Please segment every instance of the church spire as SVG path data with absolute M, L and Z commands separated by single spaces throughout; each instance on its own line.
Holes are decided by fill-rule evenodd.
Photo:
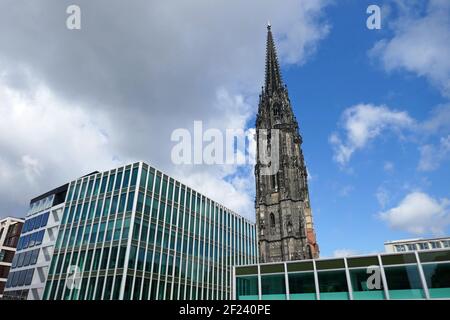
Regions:
M 268 26 L 265 79 L 265 85 L 259 101 L 258 114 L 256 121 L 257 161 L 255 168 L 256 196 L 255 203 L 260 262 L 274 262 L 318 258 L 319 254 L 319 248 L 316 240 L 309 196 L 306 166 L 301 146 L 302 139 L 298 129 L 298 123 L 294 115 L 287 90 L 282 80 L 270 24 Z M 273 157 L 268 163 L 264 159 L 265 150 Z M 275 170 L 268 173 L 264 169 L 270 168 Z
M 270 95 L 277 90 L 283 87 L 283 84 L 275 46 L 272 34 L 270 21 L 267 26 L 268 33 L 267 34 L 266 60 L 265 81 L 265 93 Z

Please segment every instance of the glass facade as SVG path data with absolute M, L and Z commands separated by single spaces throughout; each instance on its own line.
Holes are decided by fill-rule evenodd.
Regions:
M 105 300 L 120 299 L 175 299 L 231 299 L 232 266 L 251 264 L 257 261 L 255 225 L 188 187 L 144 163 L 140 162 L 112 170 L 83 177 L 70 183 L 43 299 Z M 70 285 L 74 269 L 77 276 L 77 285 Z
M 41 300 L 43 293 L 51 257 L 51 253 L 56 239 L 67 189 L 67 184 L 48 192 L 32 200 L 19 238 L 17 244 L 17 249 L 11 264 L 11 269 L 5 287 L 5 293 L 2 299 Z
M 38 259 L 40 248 L 29 250 L 25 249 L 37 247 L 41 245 L 45 234 L 45 229 L 43 229 L 47 224 L 49 212 L 47 212 L 26 220 L 23 227 L 21 236 L 18 242 L 17 249 L 11 264 L 11 271 L 6 284 L 6 288 L 12 288 L 26 286 L 30 285 L 34 274 L 34 268 L 28 268 L 35 265 Z M 27 269 L 22 269 L 22 267 L 27 267 Z M 41 229 L 38 231 L 33 231 L 37 229 Z M 18 271 L 15 269 L 21 269 Z
M 269 263 L 244 266 L 236 266 L 234 270 L 233 297 L 238 300 L 258 299 L 295 300 L 374 300 L 397 299 L 450 299 L 450 250 L 438 249 L 423 252 L 403 253 L 389 253 L 377 255 L 340 258 L 293 261 L 282 263 Z

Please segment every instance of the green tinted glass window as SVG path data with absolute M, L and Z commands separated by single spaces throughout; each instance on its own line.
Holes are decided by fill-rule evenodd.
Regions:
M 130 185 L 133 186 L 135 186 L 137 181 L 138 172 L 139 168 L 137 168 L 137 167 L 133 169 Z
M 97 178 L 96 178 L 94 186 L 94 190 L 93 194 L 96 195 L 98 194 L 100 186 L 100 177 L 99 177 Z
M 237 300 L 257 300 L 258 298 L 258 277 L 256 276 L 246 276 L 244 277 L 237 277 L 236 282 L 236 296 Z
M 314 272 L 303 272 L 301 273 L 292 273 L 288 274 L 289 285 L 290 297 L 291 300 L 315 300 L 316 298 L 315 282 L 314 277 Z
M 318 274 L 319 286 L 320 296 L 321 300 L 346 300 L 349 298 L 348 293 L 348 289 L 346 275 L 344 270 L 340 270 L 336 271 L 319 271 Z
M 386 267 L 384 268 L 390 297 L 392 299 L 405 299 L 424 298 L 424 294 L 421 282 L 417 265 L 408 265 L 406 266 L 400 266 Z
M 140 185 L 141 188 L 145 188 L 147 181 L 147 169 L 143 169 L 141 174 Z
M 119 172 L 117 175 L 117 176 L 114 189 L 117 190 L 119 190 L 121 185 L 123 172 Z
M 130 192 L 129 195 L 127 203 L 127 212 L 132 211 L 134 198 L 134 192 Z
M 122 188 L 127 188 L 129 184 L 130 172 L 130 171 L 128 168 L 125 172 L 123 182 L 123 184 Z
M 450 263 L 431 263 L 427 264 L 423 264 L 422 266 L 427 284 L 429 290 L 430 298 L 450 298 Z
M 286 299 L 285 274 L 280 274 L 278 275 L 262 275 L 261 278 L 262 300 L 282 300 Z
M 108 186 L 107 191 L 110 192 L 113 190 L 114 181 L 115 177 L 115 174 L 111 174 L 109 178 Z
M 100 191 L 101 194 L 105 192 L 106 191 L 106 187 L 107 181 L 108 176 L 105 174 L 102 179 L 102 181 Z
M 379 266 L 371 266 L 371 267 L 359 269 L 350 269 L 350 276 L 353 293 L 353 298 L 356 300 L 381 300 L 385 298 L 381 276 L 381 270 Z
M 148 183 L 147 187 L 149 191 L 152 191 L 153 189 L 154 175 L 153 171 L 150 171 L 148 178 Z

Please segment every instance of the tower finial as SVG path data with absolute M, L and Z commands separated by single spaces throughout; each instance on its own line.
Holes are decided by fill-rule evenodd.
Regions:
M 270 30 L 271 28 L 271 24 L 270 20 L 268 20 L 267 25 L 267 29 Z
M 270 20 L 268 23 L 266 55 L 266 61 L 265 84 L 265 92 L 271 94 L 277 90 L 283 88 L 283 83 L 277 56 L 275 45 L 272 34 Z

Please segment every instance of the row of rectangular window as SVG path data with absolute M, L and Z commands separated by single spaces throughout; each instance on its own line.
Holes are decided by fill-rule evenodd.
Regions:
M 98 251 L 97 255 L 99 256 L 100 255 L 100 251 L 98 249 L 97 253 Z M 104 255 L 104 257 L 107 257 L 107 255 Z M 66 256 L 66 258 L 68 257 L 70 256 Z M 94 268 L 95 269 L 96 269 L 95 265 Z M 156 258 L 157 260 L 159 259 L 157 258 Z M 133 256 L 132 254 L 131 257 Z M 131 261 L 133 261 L 132 259 Z M 194 270 L 193 272 L 195 272 Z M 67 265 L 67 262 L 66 263 Z M 64 268 L 63 269 L 64 271 Z
M 45 228 L 44 230 L 38 231 L 31 234 L 26 235 L 22 235 L 19 240 L 17 247 L 17 251 L 36 246 L 41 244 L 45 233 Z
M 198 219 L 196 219 L 196 223 L 195 223 L 197 226 L 196 230 L 201 230 L 199 231 L 203 234 L 204 233 L 205 223 L 201 223 L 201 228 L 198 227 L 198 226 L 202 220 Z M 106 241 L 109 241 L 112 231 L 111 231 L 113 227 L 113 220 L 110 219 L 110 223 L 108 225 L 109 236 L 107 236 Z M 231 242 L 230 245 L 234 246 L 234 238 L 236 237 L 229 237 L 228 231 L 226 234 L 226 241 L 224 242 L 228 243 Z M 74 243 L 75 237 L 74 239 L 75 234 L 73 231 L 71 241 L 68 246 L 72 246 Z M 104 231 L 106 224 L 106 222 L 102 222 L 100 226 L 100 231 Z M 80 245 L 81 239 L 81 233 L 78 233 L 77 245 Z M 86 243 L 86 236 L 88 236 L 88 233 L 86 233 L 89 229 L 85 229 L 85 240 L 84 243 Z M 115 240 L 119 239 L 117 238 L 120 234 L 116 230 L 115 234 L 116 235 Z M 243 242 L 247 242 L 247 246 L 249 250 L 250 249 L 249 245 L 250 241 L 245 241 L 245 238 Z M 194 230 L 194 223 L 192 223 L 190 228 L 193 232 Z M 93 230 L 96 232 L 97 227 L 96 223 Z M 139 223 L 135 229 L 133 229 L 139 231 Z M 116 229 L 118 228 L 120 229 L 120 222 L 119 225 L 116 225 Z M 239 236 L 235 238 L 237 238 L 238 242 L 240 242 L 240 238 Z M 63 236 L 61 232 L 59 240 Z M 63 247 L 66 243 L 66 241 L 63 241 Z M 136 231 L 134 239 L 137 240 L 136 237 Z M 101 235 L 99 239 L 104 239 Z M 68 235 L 67 230 L 65 234 L 66 236 Z M 59 242 L 58 240 L 57 247 L 59 247 Z M 129 223 L 129 220 L 125 221 Z M 167 215 L 165 216 L 171 216 L 169 215 L 171 214 Z M 96 239 L 94 238 L 90 237 L 92 238 L 90 239 Z M 240 244 L 237 246 L 240 247 Z M 185 219 L 186 221 L 189 219 Z M 143 233 L 141 234 L 145 234 L 147 233 Z M 235 236 L 238 234 L 234 234 Z M 223 230 L 218 230 L 221 231 Z
M 37 212 L 42 211 L 48 209 L 53 206 L 53 204 L 55 196 L 54 194 L 51 195 L 38 201 L 32 203 L 30 207 L 29 211 L 27 215 L 31 215 Z
M 375 258 L 372 265 L 330 270 L 314 268 L 316 270 L 310 270 L 309 261 L 298 263 L 287 263 L 287 273 L 284 266 L 275 264 L 259 265 L 260 275 L 249 273 L 259 271 L 256 266 L 236 268 L 236 298 L 241 300 L 248 299 L 258 299 L 261 295 L 261 299 L 298 299 L 302 300 L 317 299 L 319 295 L 321 300 L 332 299 L 345 300 L 350 298 L 367 300 L 378 299 L 399 299 L 450 298 L 450 252 L 439 251 L 428 253 L 421 258 L 420 264 L 406 256 L 392 255 L 381 256 L 380 260 L 383 264 L 383 268 L 379 266 L 378 257 L 348 258 L 347 263 L 352 260 L 366 263 Z M 300 266 L 306 266 L 303 271 L 288 271 L 295 269 L 300 270 Z M 323 262 L 330 263 L 326 260 L 319 260 L 314 263 Z M 387 287 L 385 289 L 383 277 L 385 278 Z M 403 258 L 405 264 L 398 264 Z M 288 292 L 285 286 L 286 282 L 289 286 Z
M 5 300 L 27 300 L 28 292 L 29 294 L 29 289 L 25 289 L 21 290 L 17 290 L 5 291 L 5 292 L 2 299 Z
M 49 212 L 45 212 L 45 213 L 39 215 L 31 218 L 29 218 L 26 220 L 22 229 L 22 233 L 24 233 L 37 229 L 44 227 L 47 225 L 49 217 Z
M 244 241 L 247 242 L 247 249 L 251 249 L 250 241 L 245 241 L 250 239 L 244 239 Z M 111 230 L 112 228 L 112 223 L 108 224 L 108 230 Z M 104 228 L 104 224 L 107 222 L 102 222 L 101 229 Z M 234 238 L 235 237 L 231 237 L 232 243 L 231 243 L 233 246 Z M 203 222 L 202 227 L 203 232 L 205 224 Z M 229 235 L 227 232 L 227 239 L 229 239 Z M 238 238 L 238 242 L 240 241 L 240 237 L 236 237 Z M 199 221 L 197 218 L 197 225 Z M 138 228 L 135 228 L 135 230 L 138 230 Z M 236 236 L 237 234 L 235 233 L 234 235 Z M 137 240 L 135 236 L 134 238 L 136 240 Z M 107 239 L 108 240 L 109 240 L 108 236 Z M 110 221 L 112 221 L 111 219 Z M 87 228 L 86 230 L 88 230 Z M 209 228 L 209 225 L 208 226 Z M 120 226 L 119 227 L 120 229 Z M 95 227 L 94 228 L 95 230 Z
M 32 269 L 21 270 L 23 271 L 10 272 L 5 288 L 10 288 L 20 286 L 26 286 L 31 284 L 34 272 L 34 268 L 30 268 Z
M 425 242 L 415 243 L 403 245 L 395 245 L 396 251 L 399 252 L 414 251 L 419 249 L 420 250 L 438 249 L 443 248 L 450 248 L 450 240 L 443 240 L 441 241 L 437 241 Z
M 74 205 L 70 206 L 70 209 L 66 210 L 66 215 L 68 211 L 68 221 L 76 222 L 80 220 L 98 218 L 107 216 L 109 212 L 114 215 L 117 209 L 118 197 L 114 196 L 110 207 L 111 197 L 107 197 L 105 201 L 101 200 L 103 203 L 98 202 L 96 211 L 94 210 L 95 202 L 85 202 L 82 210 L 79 204 L 76 210 Z M 166 214 L 166 223 L 176 224 L 177 215 L 182 211 L 173 207 L 168 203 L 166 211 L 173 214 Z M 143 213 L 149 215 L 152 201 L 153 201 L 153 207 L 152 218 L 157 218 L 158 199 L 151 200 L 148 196 Z M 237 229 L 232 226 L 230 228 L 239 232 L 244 233 L 245 229 L 250 228 L 250 224 L 245 222 L 241 224 L 239 218 L 237 221 L 239 227 Z M 118 213 L 122 213 L 125 208 L 126 193 L 123 193 L 119 205 Z M 143 206 L 143 195 L 140 194 L 138 199 L 136 212 L 142 212 Z M 161 201 L 159 206 L 160 210 L 160 221 L 164 214 L 165 203 Z M 129 200 L 126 210 L 131 212 L 133 202 Z M 254 239 L 254 233 L 252 232 L 248 232 L 246 233 L 252 236 L 250 238 Z M 133 199 L 134 194 L 130 192 L 130 199 Z M 191 233 L 193 230 L 194 223 L 191 226 Z M 198 222 L 202 217 L 197 217 Z M 234 219 L 232 219 L 232 223 L 234 224 Z
M 184 242 L 183 250 L 177 250 L 177 252 L 183 253 L 190 257 L 195 258 L 200 257 L 205 259 L 205 261 L 217 262 L 220 261 L 222 251 L 217 249 L 219 248 L 214 246 L 210 248 L 207 245 L 205 249 L 205 243 L 200 242 L 196 239 L 193 241 L 189 241 L 189 245 L 187 245 L 187 241 Z M 226 259 L 232 259 L 233 257 L 240 258 L 241 261 L 245 260 L 244 262 L 251 262 L 251 257 L 246 257 L 244 254 L 238 255 L 235 251 L 232 256 L 230 250 L 225 250 L 229 255 L 226 256 Z M 162 243 L 164 250 L 167 250 L 171 248 L 174 249 L 171 245 Z M 216 255 L 215 260 L 213 260 L 214 252 L 220 253 Z M 143 248 L 141 248 L 140 252 L 141 256 L 144 253 Z M 203 250 L 207 251 L 206 255 L 202 254 Z M 177 243 L 181 243 L 181 241 L 177 241 Z M 136 246 L 132 246 L 132 248 L 136 248 Z M 133 255 L 131 253 L 130 260 Z M 161 246 L 159 245 L 156 247 L 158 248 Z M 197 252 L 200 251 L 200 254 Z M 181 249 L 181 247 L 178 248 Z
M 114 225 L 114 220 L 110 220 L 107 225 L 106 222 L 90 224 L 84 226 L 68 228 L 60 231 L 56 244 L 56 249 L 64 248 L 68 247 L 71 248 L 90 244 L 107 242 L 111 241 L 117 241 L 122 238 L 124 240 L 128 238 L 131 218 L 127 216 L 124 221 L 122 219 L 118 219 Z
M 93 200 L 89 202 L 85 202 L 84 205 L 79 204 L 78 206 L 72 205 L 70 207 L 66 205 L 62 221 L 62 225 L 66 224 L 75 223 L 81 220 L 81 221 L 104 217 L 109 215 L 120 214 L 124 212 L 130 212 L 132 209 L 134 194 L 134 192 L 130 192 L 129 197 L 128 203 L 126 203 L 126 197 L 127 193 L 122 193 L 120 200 L 119 201 L 118 196 L 104 198 L 100 197 L 97 201 Z
M 205 198 L 208 203 L 212 201 L 203 196 L 198 194 L 197 196 L 192 197 L 191 204 L 195 204 L 195 198 L 197 201 L 197 213 L 205 214 L 205 207 L 206 207 L 209 213 L 209 206 L 207 205 L 205 206 Z M 168 197 L 171 201 L 172 199 L 173 188 L 174 180 L 171 178 L 164 175 L 161 195 L 165 200 L 165 196 L 167 187 L 167 178 L 169 181 L 169 190 Z M 138 172 L 138 168 L 134 168 L 130 186 L 134 186 L 136 182 Z M 147 172 L 144 168 L 142 174 L 140 186 L 145 186 L 145 182 L 147 178 Z M 159 194 L 159 188 L 161 176 L 157 174 L 155 183 L 157 186 L 154 193 Z M 79 194 L 77 199 L 85 198 L 86 194 L 82 193 L 83 187 L 81 189 L 79 193 L 76 187 L 75 188 L 75 196 Z M 148 190 L 152 190 L 154 173 L 150 172 L 149 180 L 150 184 L 148 187 Z M 177 181 L 175 192 L 175 199 L 178 200 L 179 186 Z M 128 180 L 127 175 L 124 180 L 124 184 L 121 188 L 128 187 Z M 115 190 L 120 188 L 120 179 L 116 179 L 116 186 Z M 103 180 L 106 186 L 106 180 L 108 177 L 108 173 L 103 174 Z M 113 178 L 115 170 L 110 172 L 109 179 Z M 68 201 L 72 200 L 70 194 L 73 189 L 73 185 L 69 193 Z M 85 178 L 83 185 L 87 185 L 87 178 Z M 184 192 L 181 193 L 182 200 L 184 200 Z M 238 219 L 238 229 L 240 229 L 240 222 Z M 191 190 L 187 187 L 189 195 Z M 90 177 L 90 181 L 93 181 L 94 178 Z M 82 182 L 77 182 L 78 187 Z M 90 193 L 88 191 L 87 195 L 90 197 Z M 94 196 L 98 193 L 94 192 Z M 200 201 L 201 203 L 201 210 L 200 207 Z M 98 176 L 97 179 L 101 179 Z M 189 200 L 188 202 L 188 208 L 189 206 Z M 184 189 L 184 186 L 181 187 Z
M 247 244 L 247 250 L 250 250 L 252 242 L 250 238 L 246 237 L 244 237 L 235 232 L 233 232 L 233 236 L 231 237 L 231 243 L 228 244 L 232 246 L 233 248 L 234 242 L 234 237 L 237 237 L 237 241 L 239 242 L 241 241 L 241 237 L 243 237 L 242 241 Z M 108 225 L 108 231 L 111 231 L 113 226 L 111 221 L 114 221 L 110 219 L 110 223 Z M 204 232 L 205 223 L 204 223 L 200 226 L 202 227 L 201 232 L 202 235 Z M 229 237 L 228 233 L 226 233 L 226 243 L 230 242 Z M 106 223 L 106 221 L 102 221 L 104 222 L 100 222 L 103 228 Z M 139 227 L 139 223 L 138 223 L 135 228 L 134 230 L 139 230 L 138 227 Z M 136 232 L 133 239 L 138 241 L 137 237 Z M 216 242 L 216 238 L 212 239 L 211 240 L 211 241 Z M 144 223 L 148 225 L 148 222 L 144 220 Z M 144 227 L 144 230 L 148 230 L 148 227 Z M 197 224 L 199 224 L 199 220 L 197 218 Z M 86 222 L 90 225 L 90 221 Z M 72 228 L 77 228 L 77 225 Z M 141 234 L 144 236 L 145 232 Z M 206 226 L 210 227 L 207 223 Z M 238 247 L 240 247 L 240 244 L 238 244 Z M 63 230 L 68 230 L 67 228 Z M 109 239 L 107 238 L 107 240 L 111 240 Z M 128 219 L 127 222 L 129 222 Z M 56 246 L 59 247 L 59 245 Z M 190 224 L 193 225 L 195 224 Z M 119 227 L 120 229 L 120 224 Z M 95 227 L 94 230 L 96 229 Z
M 158 286 L 157 280 L 153 280 L 150 290 L 150 281 L 145 281 L 141 278 L 137 278 L 138 285 L 134 285 L 134 290 L 132 290 L 133 284 L 133 276 L 127 276 L 125 286 L 124 299 L 130 299 L 133 297 L 138 297 L 142 294 L 142 300 L 183 299 L 185 296 L 190 297 L 192 292 L 194 298 L 198 293 L 199 299 L 223 299 L 229 298 L 229 293 L 225 291 L 205 288 L 198 289 L 189 285 L 168 282 L 162 285 Z M 119 299 L 121 281 L 122 275 L 115 278 L 112 276 L 103 276 L 99 277 L 98 282 L 90 282 L 88 288 L 88 278 L 83 278 L 79 289 L 73 290 L 72 296 L 68 291 L 63 292 L 64 286 L 59 285 L 56 280 L 46 286 L 46 291 L 44 295 L 46 299 L 53 299 L 57 300 L 70 298 L 76 300 L 86 299 L 87 300 L 115 300 Z M 94 287 L 97 283 L 97 288 Z
M 16 253 L 13 259 L 11 267 L 13 269 L 36 264 L 38 257 L 40 249 L 36 249 L 32 250 L 26 252 Z
M 102 174 L 98 174 L 94 176 L 90 176 L 71 184 L 67 197 L 67 201 L 72 201 L 80 199 L 83 199 L 87 197 L 91 197 L 91 192 L 93 196 L 94 196 L 108 192 L 116 191 L 121 188 L 123 189 L 129 186 L 135 186 L 138 172 L 138 168 L 134 168 L 130 179 L 130 169 L 126 170 L 123 180 L 123 185 L 121 186 L 123 172 L 117 172 L 117 178 L 114 185 L 115 174 L 115 170 L 111 172 L 104 173 L 102 179 Z
M 130 268 L 134 269 L 134 264 L 137 260 L 137 270 L 142 270 L 150 273 L 150 268 L 152 260 L 152 255 L 147 255 L 145 254 L 145 250 L 142 248 L 140 248 L 138 258 L 135 258 L 131 252 L 130 257 Z M 191 256 L 186 255 L 182 255 L 177 252 L 173 251 L 169 252 L 169 256 L 175 257 L 176 261 L 176 268 L 180 267 L 179 266 L 180 259 L 184 261 L 194 258 L 198 260 L 197 263 L 200 264 L 210 264 L 207 262 L 212 262 L 212 260 L 205 259 L 205 256 L 199 256 L 195 255 Z M 67 266 L 76 264 L 76 260 L 78 256 L 78 252 L 73 254 L 72 262 L 70 264 L 69 261 L 70 255 L 66 255 L 66 263 L 63 265 L 65 266 L 59 265 L 55 271 L 53 263 L 49 274 L 62 274 L 66 273 Z M 242 262 L 241 264 L 244 264 L 252 260 L 242 254 L 239 258 Z M 231 252 L 227 252 L 226 259 L 231 261 L 232 259 L 238 260 L 237 255 L 231 255 Z M 117 251 L 111 254 L 111 257 L 108 257 L 108 254 L 103 253 L 103 259 L 110 259 L 117 256 Z M 162 252 L 160 248 L 157 248 L 157 260 L 159 260 L 159 255 Z M 116 267 L 114 259 L 113 263 L 108 266 L 109 269 Z M 102 264 L 105 267 L 103 269 L 107 268 L 107 260 L 104 260 Z M 79 267 L 82 268 L 83 267 L 81 257 Z M 80 254 L 85 255 L 85 250 L 82 250 Z M 215 263 L 211 263 L 211 268 L 216 268 L 212 266 L 217 264 Z M 104 248 L 104 251 L 109 252 L 109 248 Z M 100 255 L 100 248 L 98 248 L 97 254 Z M 156 269 L 158 266 L 158 262 L 156 261 L 155 262 Z M 137 246 L 133 246 L 132 249 L 136 250 Z M 146 255 L 148 257 L 144 263 L 145 258 L 143 257 Z M 123 268 L 123 263 L 118 266 Z M 62 258 L 58 260 L 62 263 Z M 97 270 L 97 265 L 95 265 L 95 270 Z M 58 254 L 64 254 L 64 251 Z M 218 262 L 217 256 L 215 262 Z M 238 263 L 233 263 L 234 265 L 238 265 Z M 166 257 L 167 253 L 163 253 Z M 92 251 L 94 249 L 88 249 Z M 162 260 L 166 260 L 163 257 Z M 145 263 L 145 269 L 143 267 Z M 56 261 L 57 259 L 52 260 Z
M 54 279 L 53 274 L 67 274 L 70 265 L 75 265 L 78 257 L 80 257 L 78 264 L 81 273 L 89 273 L 88 270 L 83 271 L 84 266 L 92 266 L 92 271 L 103 270 L 112 270 L 116 268 L 123 269 L 125 260 L 125 251 L 123 246 L 118 257 L 119 247 L 111 248 L 104 248 L 103 257 L 100 249 L 95 250 L 83 251 L 74 253 L 73 257 L 67 256 L 64 262 L 61 258 L 55 271 L 53 263 L 51 267 L 50 277 Z M 153 266 L 153 273 L 156 274 L 160 273 L 165 274 L 167 267 L 167 273 L 170 277 L 173 273 L 175 278 L 186 278 L 190 281 L 192 272 L 192 278 L 196 282 L 198 278 L 197 271 L 200 265 L 194 264 L 191 272 L 185 272 L 181 267 L 181 263 L 186 264 L 188 259 L 177 257 L 163 253 L 157 252 L 155 256 L 155 263 Z M 146 260 L 143 253 L 136 254 L 135 247 L 128 263 L 128 268 L 131 270 L 135 269 L 147 273 L 151 273 L 152 254 L 148 255 Z M 209 270 L 210 274 L 214 273 L 223 272 L 224 270 L 211 265 L 205 268 Z M 202 272 L 203 279 L 206 279 L 206 272 Z M 159 269 L 160 263 L 161 256 L 161 270 Z M 214 284 L 210 280 L 209 283 Z M 108 254 L 111 250 L 111 255 Z
M 183 279 L 168 277 L 162 277 L 158 280 L 157 278 L 152 280 L 150 277 L 136 277 L 133 283 L 133 276 L 128 276 L 126 280 L 130 282 L 125 284 L 125 290 L 124 299 L 139 299 L 142 293 L 142 299 L 198 299 L 220 299 L 229 298 L 230 294 L 230 287 L 225 287 L 217 286 L 211 283 L 201 283 L 197 285 L 190 285 Z M 55 300 L 60 300 L 64 292 L 64 299 L 102 299 L 106 300 L 119 298 L 119 290 L 116 295 L 112 298 L 107 287 L 103 298 L 101 294 L 103 287 L 102 279 L 104 275 L 94 278 L 83 277 L 81 287 L 71 290 L 64 290 L 65 286 L 65 279 L 57 280 L 58 279 L 49 280 L 45 289 L 44 299 Z M 98 296 L 92 297 L 89 293 L 85 297 L 85 293 L 88 282 L 91 289 L 97 285 Z M 121 284 L 122 274 L 117 274 L 115 283 L 118 291 Z M 154 295 L 158 288 L 167 288 L 166 295 Z M 135 291 L 133 295 L 130 289 L 134 284 Z M 112 280 L 115 277 L 112 275 L 105 275 Z M 183 291 L 186 285 L 187 292 Z M 153 285 L 149 288 L 150 281 Z M 57 292 L 58 282 L 59 283 L 58 294 Z M 178 287 L 180 287 L 179 293 L 178 297 Z M 143 287 L 142 292 L 139 289 Z M 174 289 L 171 295 L 171 289 Z M 192 297 L 191 294 L 191 287 L 192 289 Z

